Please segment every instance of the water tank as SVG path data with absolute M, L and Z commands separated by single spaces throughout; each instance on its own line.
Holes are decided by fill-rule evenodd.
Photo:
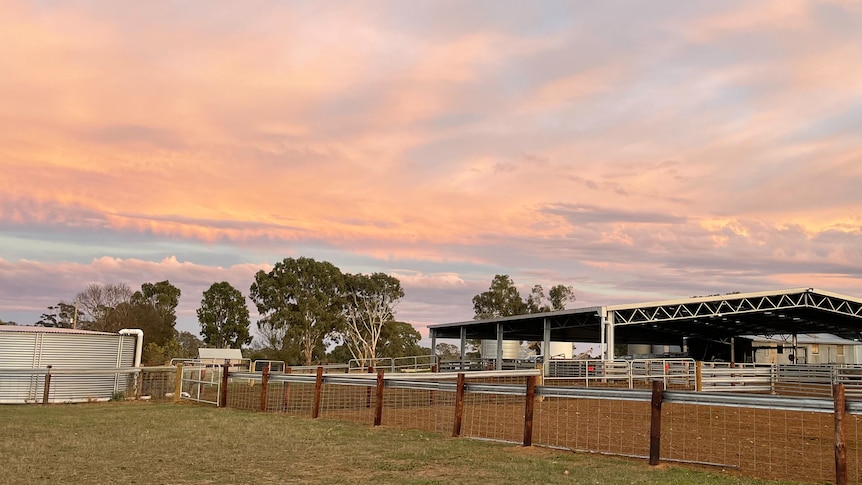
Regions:
M 502 347 L 503 359 L 518 359 L 521 346 L 520 341 L 514 340 L 504 340 L 502 343 Z M 481 356 L 485 359 L 497 359 L 497 340 L 481 340 Z
M 547 350 L 543 348 L 542 351 L 542 355 L 548 358 L 552 358 L 571 359 L 573 356 L 573 343 L 569 342 L 550 342 L 549 348 Z

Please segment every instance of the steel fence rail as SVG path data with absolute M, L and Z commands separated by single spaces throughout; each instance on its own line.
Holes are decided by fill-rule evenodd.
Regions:
M 651 392 L 646 390 L 634 389 L 592 388 L 584 388 L 561 386 L 545 386 L 536 386 L 536 394 L 541 397 L 607 400 L 634 401 L 649 402 L 651 398 Z
M 832 399 L 813 398 L 784 396 L 740 394 L 731 395 L 727 394 L 667 391 L 664 394 L 664 402 L 682 404 L 688 404 L 743 408 L 768 409 L 773 410 L 830 413 L 834 412 L 834 403 Z

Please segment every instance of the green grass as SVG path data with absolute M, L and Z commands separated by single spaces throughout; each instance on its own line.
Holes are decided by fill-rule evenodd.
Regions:
M 699 484 L 778 483 L 745 479 L 719 469 L 694 469 L 678 466 L 649 467 L 644 461 L 605 457 L 463 439 L 453 439 L 427 433 L 372 427 L 358 424 L 211 408 L 205 406 L 147 403 L 108 403 L 46 406 L 29 405 L 0 406 L 0 483 L 140 483 L 203 483 L 448 484 Z

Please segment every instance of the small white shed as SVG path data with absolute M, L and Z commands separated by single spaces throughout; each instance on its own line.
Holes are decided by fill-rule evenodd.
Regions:
M 240 364 L 243 360 L 241 349 L 221 348 L 198 348 L 199 355 L 197 361 L 199 364 L 222 364 L 227 363 L 233 366 Z

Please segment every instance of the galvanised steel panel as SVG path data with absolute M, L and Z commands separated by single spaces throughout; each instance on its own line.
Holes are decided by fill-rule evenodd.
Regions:
M 137 337 L 134 335 L 120 335 L 120 344 L 122 349 L 121 353 L 122 353 L 120 361 L 118 364 L 119 367 L 130 367 L 134 365 L 134 355 Z
M 134 354 L 136 346 L 136 335 L 83 334 L 40 332 L 1 332 L 0 337 L 0 368 L 34 368 L 43 369 L 50 365 L 55 369 L 131 367 L 134 363 Z M 109 399 L 118 391 L 123 391 L 133 383 L 134 374 L 119 374 L 108 372 L 104 374 L 83 373 L 78 375 L 54 375 L 51 386 L 50 402 L 74 402 Z M 0 402 L 30 402 L 41 401 L 43 389 L 42 377 L 4 376 L 0 381 Z
M 0 368 L 26 368 L 37 367 L 34 362 L 36 356 L 37 340 L 41 338 L 42 334 L 36 333 L 0 332 Z

